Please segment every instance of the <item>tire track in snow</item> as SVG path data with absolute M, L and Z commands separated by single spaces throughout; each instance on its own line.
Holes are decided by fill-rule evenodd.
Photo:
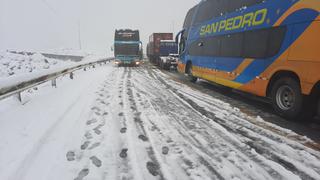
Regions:
M 128 139 L 131 139 L 128 145 L 128 157 L 133 165 L 133 168 L 136 168 L 135 179 L 140 179 L 144 178 L 151 179 L 149 178 L 156 179 L 166 179 L 163 174 L 159 162 L 154 154 L 154 150 L 152 146 L 149 142 L 149 138 L 144 127 L 143 122 L 142 123 L 139 117 L 141 113 L 137 110 L 136 101 L 134 96 L 132 90 L 131 76 L 132 68 L 130 68 L 126 78 L 125 77 L 125 82 L 124 86 L 126 90 L 123 104 L 125 111 L 124 115 L 127 120 L 127 133 Z M 137 144 L 131 141 L 138 141 L 139 143 Z
M 264 129 L 260 128 L 256 133 L 254 128 L 244 131 L 238 130 L 239 127 L 244 128 L 240 125 L 244 124 L 237 124 L 238 128 L 227 122 L 232 119 L 224 120 L 216 117 L 213 113 L 208 111 L 201 107 L 196 103 L 182 94 L 178 92 L 178 90 L 174 88 L 164 81 L 164 79 L 156 74 L 155 75 L 160 82 L 161 82 L 169 89 L 180 98 L 201 114 L 212 120 L 217 122 L 225 128 L 230 132 L 234 133 L 236 136 L 250 139 L 251 141 L 245 142 L 248 146 L 254 149 L 259 153 L 266 158 L 279 164 L 284 167 L 289 171 L 293 172 L 299 176 L 303 179 L 315 179 L 319 176 L 317 166 L 310 166 L 317 171 L 316 172 L 308 170 L 308 169 L 300 166 L 300 168 L 295 167 L 290 159 L 286 158 L 285 159 L 285 155 L 278 155 L 274 149 L 267 148 L 271 145 L 269 144 L 264 144 L 266 141 L 262 141 L 259 139 L 249 135 L 247 132 L 251 130 L 255 133 L 254 135 L 258 136 L 262 133 L 263 133 Z M 277 142 L 278 142 L 279 137 L 273 137 L 268 134 L 262 134 L 262 136 L 264 135 L 268 138 Z M 292 146 L 295 148 L 301 149 L 301 147 Z M 255 144 L 259 144 L 258 146 L 254 146 L 252 142 Z M 282 140 L 278 143 L 284 143 Z M 308 171 L 308 174 L 304 173 Z M 256 140 L 260 140 L 260 142 L 258 141 Z M 297 166 L 299 166 L 296 162 Z
M 242 141 L 250 147 L 256 150 L 260 154 L 268 159 L 277 163 L 283 166 L 289 171 L 293 172 L 299 176 L 303 179 L 317 179 L 319 176 L 319 163 L 318 165 L 306 163 L 308 167 L 301 166 L 299 163 L 305 160 L 302 158 L 293 162 L 290 158 L 286 157 L 286 152 L 276 148 L 280 145 L 284 143 L 293 149 L 291 150 L 299 152 L 303 150 L 306 151 L 315 158 L 319 159 L 319 153 L 309 149 L 299 144 L 294 144 L 287 140 L 287 141 L 277 134 L 275 135 L 269 130 L 264 129 L 258 126 L 248 126 L 248 122 L 235 115 L 230 117 L 226 116 L 227 120 L 222 120 L 222 117 L 218 118 L 216 116 L 213 112 L 218 112 L 216 111 L 220 108 L 216 105 L 210 103 L 210 107 L 216 107 L 216 109 L 209 111 L 200 106 L 192 100 L 180 93 L 175 89 L 173 92 L 182 99 L 184 100 L 201 114 L 215 121 L 216 121 L 230 132 L 233 132 L 236 136 L 251 139 L 248 141 Z M 167 83 L 166 84 L 170 89 L 174 88 Z M 274 147 L 273 141 L 279 144 Z M 261 142 L 261 137 L 265 138 Z M 235 118 L 236 122 L 235 120 L 231 118 Z M 162 78 L 162 82 L 164 82 Z M 311 170 L 309 169 L 311 166 Z
M 274 175 L 272 176 L 277 177 L 278 180 L 280 176 L 281 177 L 282 176 L 276 173 L 275 172 L 273 169 L 264 164 L 260 164 L 260 166 L 264 168 L 268 167 L 269 168 L 265 169 L 267 172 L 270 171 L 269 174 Z M 197 142 L 197 139 L 195 139 L 192 137 L 188 139 L 188 141 L 196 143 L 195 144 L 195 146 L 199 146 L 199 142 Z M 255 156 L 255 154 L 253 154 L 250 152 L 250 148 L 246 150 L 248 151 L 247 153 L 251 154 L 249 158 L 250 160 L 250 158 L 254 158 Z M 205 138 L 207 136 L 207 140 L 208 139 L 211 137 L 209 136 L 205 134 L 204 135 Z M 208 127 L 212 126 L 209 124 L 205 124 L 205 126 L 210 126 Z M 155 102 L 155 106 L 158 106 L 156 105 L 160 102 Z M 230 141 L 230 139 L 226 139 L 226 142 Z M 185 131 L 188 130 L 188 128 L 187 126 L 185 130 Z M 167 105 L 164 102 L 163 106 Z M 211 153 L 210 155 L 209 153 L 208 155 L 212 157 Z M 150 92 L 153 92 L 151 91 L 153 90 L 149 89 Z M 192 127 L 189 128 L 191 131 L 192 129 Z M 177 103 L 182 103 L 183 105 L 183 102 L 179 102 Z M 186 107 L 184 108 L 189 108 L 190 110 L 190 107 Z M 153 75 L 154 77 L 157 75 Z M 231 142 L 233 141 L 231 138 Z M 155 89 L 155 87 L 152 88 Z M 194 113 L 197 114 L 197 112 Z M 188 126 L 188 124 L 185 125 Z M 242 168 L 240 167 L 239 167 L 240 169 Z M 164 107 L 159 107 L 162 108 Z M 169 110 L 171 109 L 166 109 Z M 179 117 L 174 117 L 177 118 Z M 214 153 L 213 156 L 214 158 Z M 236 143 L 235 145 L 237 145 Z M 245 159 L 244 160 L 245 162 Z
M 161 118 L 154 115 L 158 113 L 153 109 L 150 110 L 151 107 L 145 105 L 149 102 L 145 102 L 140 104 L 142 109 L 147 109 L 145 110 L 153 112 L 151 113 L 144 113 L 144 117 L 149 124 L 149 126 L 154 136 L 158 137 L 155 143 L 159 146 L 158 149 L 162 149 L 162 154 L 167 155 L 169 151 L 168 150 L 174 154 L 177 154 L 179 158 L 172 162 L 167 162 L 166 158 L 163 160 L 165 164 L 171 164 L 173 163 L 183 169 L 185 175 L 187 176 L 182 179 L 192 179 L 196 177 L 202 179 L 224 179 L 215 169 L 207 160 L 212 158 L 205 159 L 198 154 L 194 155 L 194 150 L 188 145 L 179 143 L 175 140 L 170 137 L 173 131 L 163 131 L 166 130 L 171 129 L 171 127 L 163 124 L 159 126 L 159 122 L 155 123 L 152 119 Z M 212 174 L 207 176 L 208 172 L 206 172 L 199 166 L 204 165 Z M 146 93 L 137 88 L 137 92 L 144 94 Z M 180 176 L 176 176 L 175 180 L 176 179 L 180 179 L 181 173 L 179 173 Z M 199 168 L 203 172 L 199 175 Z M 191 154 L 197 157 L 190 158 Z M 175 169 L 174 174 L 178 172 L 176 168 Z M 164 154 L 164 149 L 168 149 L 166 151 Z
M 128 156 L 128 150 L 129 142 L 127 132 L 128 131 L 127 120 L 124 115 L 125 87 L 125 83 L 127 76 L 128 72 L 128 68 L 124 68 L 124 72 L 121 77 L 120 83 L 118 86 L 118 98 L 120 102 L 118 104 L 120 112 L 117 114 L 119 122 L 120 128 L 119 133 L 121 133 L 121 148 L 117 155 L 120 158 L 121 164 L 119 172 L 120 173 L 118 177 L 121 180 L 125 180 L 134 179 L 134 174 L 132 164 Z M 115 114 L 118 112 L 114 112 Z
M 141 112 L 138 111 L 137 103 L 135 99 L 136 99 L 133 92 L 133 85 L 131 82 L 132 75 L 130 74 L 132 73 L 130 70 L 127 83 L 127 94 L 129 99 L 131 111 L 132 111 L 134 120 L 135 127 L 139 135 L 138 138 L 146 144 L 147 144 L 146 149 L 147 154 L 150 159 L 151 160 L 146 163 L 146 168 L 148 169 L 149 173 L 153 175 L 154 176 L 158 176 L 160 180 L 166 179 L 161 171 L 161 168 L 159 163 L 155 155 L 154 149 L 150 143 L 149 142 L 149 137 L 140 116 L 141 116 Z
M 169 143 L 172 148 L 170 149 L 176 149 L 178 152 L 179 156 L 182 156 L 182 151 L 180 146 L 178 149 L 175 145 L 174 141 L 169 137 L 163 133 L 162 134 L 160 130 L 152 121 L 148 120 L 150 121 L 152 125 L 151 125 L 154 130 L 158 130 L 160 135 L 164 137 L 163 139 L 165 139 L 163 144 L 168 143 Z M 197 154 L 198 159 L 200 159 L 196 161 L 200 161 L 214 174 L 212 174 L 210 179 L 224 179 L 217 173 L 216 172 L 214 166 L 210 166 L 209 164 L 210 164 L 206 159 L 202 157 Z M 143 94 L 147 96 L 147 99 L 150 99 L 152 97 L 159 99 L 161 99 L 157 97 L 164 97 L 166 96 L 161 93 L 162 89 L 155 87 L 153 87 L 147 90 L 149 92 L 156 92 L 153 90 L 158 90 L 158 94 L 154 96 L 149 94 L 136 87 L 135 87 L 139 92 L 139 93 Z M 185 164 L 183 165 L 190 168 L 182 168 L 187 172 L 185 173 L 190 175 L 190 171 L 194 170 L 193 166 L 198 164 L 200 163 L 190 161 L 189 158 L 183 157 L 181 157 L 181 162 Z M 169 113 L 174 109 L 165 109 L 167 110 L 161 113 L 161 114 L 165 114 Z M 140 82 L 146 82 L 146 83 L 151 85 L 152 81 L 145 81 L 140 79 Z M 193 139 L 189 139 L 186 141 L 196 141 Z M 159 102 L 155 102 L 156 106 L 157 106 Z M 170 127 L 165 127 L 165 129 L 170 129 Z M 194 154 L 191 149 L 189 152 Z M 209 157 L 207 157 L 205 158 L 209 159 L 213 159 Z M 138 79 L 136 79 L 135 82 L 138 82 Z M 169 132 L 165 134 L 170 134 L 170 132 Z M 171 102 L 166 102 L 169 103 L 173 103 Z M 162 107 L 163 106 L 159 107 L 162 108 Z M 145 74 L 147 73 L 142 73 Z M 142 84 L 145 85 L 147 84 Z M 201 177 L 204 178 L 206 177 Z
M 198 149 L 200 153 L 201 157 L 205 157 L 205 159 L 209 157 L 213 162 L 221 163 L 221 158 L 217 155 L 217 151 L 212 151 L 206 149 L 208 148 L 203 146 L 207 144 L 200 141 L 204 136 L 207 140 L 209 145 L 211 140 L 214 143 L 220 142 L 222 141 L 231 143 L 231 147 L 228 147 L 228 144 L 223 143 L 215 147 L 211 147 L 212 150 L 218 147 L 223 147 L 222 152 L 229 148 L 230 153 L 235 149 L 242 148 L 240 149 L 245 150 L 241 147 L 236 147 L 239 146 L 234 140 L 227 137 L 222 137 L 223 133 L 216 129 L 210 129 L 214 134 L 207 134 L 211 131 L 207 129 L 210 125 L 206 124 L 206 121 L 203 121 L 203 117 L 197 116 L 198 112 L 188 106 L 185 105 L 179 108 L 175 107 L 170 107 L 174 109 L 179 109 L 181 110 L 186 109 L 190 111 L 186 114 L 190 114 L 193 116 L 190 120 L 198 119 L 198 127 L 199 123 L 204 124 L 200 126 L 205 127 L 199 130 L 201 131 L 195 132 L 196 136 L 193 136 L 188 132 L 196 130 L 195 124 L 189 122 L 189 120 L 183 120 L 178 114 L 172 113 L 169 115 L 175 120 L 177 129 L 183 129 L 178 131 L 188 142 L 192 144 L 193 148 Z M 154 103 L 154 106 L 159 106 L 159 104 L 162 104 L 161 108 L 165 107 L 165 102 L 157 101 L 159 102 Z M 243 164 L 246 164 L 246 158 L 239 156 L 238 155 L 238 159 L 242 161 Z M 210 139 L 218 136 L 223 138 L 215 142 Z M 185 104 L 178 97 L 172 97 L 178 99 L 178 102 L 175 102 L 175 104 Z M 281 177 L 279 174 L 272 172 L 277 178 Z M 243 167 L 235 165 L 241 171 L 243 171 Z M 215 164 L 210 163 L 216 170 Z M 246 178 L 251 178 L 249 173 Z M 236 154 L 242 154 L 240 151 Z M 202 138 L 197 135 L 201 134 Z M 158 76 L 154 74 L 154 77 Z M 251 164 L 247 166 L 252 166 Z M 169 103 L 172 104 L 174 103 Z M 267 165 L 262 165 L 265 166 Z

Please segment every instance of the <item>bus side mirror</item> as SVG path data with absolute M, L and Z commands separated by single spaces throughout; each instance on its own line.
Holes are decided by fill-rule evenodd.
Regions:
M 185 32 L 185 29 L 184 29 L 179 32 L 177 34 L 175 38 L 176 45 L 177 44 L 179 44 L 179 40 L 181 35 Z
M 175 38 L 175 43 L 178 44 L 179 44 L 179 38 L 180 34 L 178 34 Z
M 114 46 L 111 46 L 111 51 L 114 51 Z

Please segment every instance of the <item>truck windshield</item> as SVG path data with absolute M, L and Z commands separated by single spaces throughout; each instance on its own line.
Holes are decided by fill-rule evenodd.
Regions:
M 161 42 L 160 45 L 160 55 L 163 56 L 168 56 L 170 54 L 177 54 L 178 52 L 178 47 L 176 43 L 174 42 Z

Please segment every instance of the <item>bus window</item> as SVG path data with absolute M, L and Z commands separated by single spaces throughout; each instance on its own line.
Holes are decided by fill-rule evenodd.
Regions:
M 218 17 L 234 11 L 242 9 L 246 7 L 248 7 L 264 2 L 264 0 L 207 0 L 200 4 L 200 6 L 197 12 L 197 16 L 194 23 L 199 24 L 209 20 L 215 17 Z
M 201 39 L 199 40 L 194 42 L 190 45 L 189 50 L 189 54 L 193 56 L 204 56 L 203 47 L 199 46 L 199 43 L 203 43 L 203 40 Z
M 181 38 L 179 44 L 179 54 L 181 54 L 185 51 L 185 47 L 186 39 L 184 36 L 186 35 L 184 35 L 185 33 L 184 31 L 181 35 Z
M 243 57 L 248 58 L 266 58 L 271 57 L 275 55 L 279 52 L 280 49 L 285 36 L 286 31 L 286 27 L 284 26 L 280 26 L 282 27 L 277 27 L 265 29 L 260 30 L 248 31 L 244 33 L 244 46 Z
M 237 34 L 232 34 L 224 36 L 222 41 L 221 42 L 221 56 L 228 57 L 241 57 L 242 55 L 243 37 L 243 33 L 235 33 Z
M 249 58 L 262 58 L 266 57 L 267 48 L 268 40 L 268 34 L 269 36 L 268 30 L 265 29 L 263 30 L 249 31 L 244 33 L 246 34 L 244 35 L 245 39 L 243 56 Z
M 271 57 L 276 55 L 279 51 L 282 45 L 282 43 L 286 34 L 286 27 L 284 26 L 280 26 L 282 27 L 277 27 L 270 29 L 269 40 L 268 42 L 267 57 Z
M 214 17 L 219 16 L 220 16 L 220 12 L 218 7 L 219 5 L 219 1 L 217 0 L 209 0 L 211 1 L 206 1 L 200 4 L 200 6 L 197 12 L 198 12 L 196 17 L 195 22 L 197 24 L 201 23 L 205 21 L 207 21 Z
M 197 6 L 194 7 L 188 11 L 188 12 L 185 19 L 183 27 L 185 29 L 189 27 L 191 27 L 191 25 L 193 17 L 194 14 Z
M 212 37 L 208 38 L 200 39 L 199 40 L 192 43 L 189 51 L 190 55 L 197 56 L 220 56 L 220 51 L 221 37 Z M 203 46 L 200 46 L 201 45 Z
M 204 54 L 207 56 L 220 56 L 220 50 L 221 42 L 221 38 L 219 37 L 210 37 L 212 38 L 208 38 L 204 43 Z

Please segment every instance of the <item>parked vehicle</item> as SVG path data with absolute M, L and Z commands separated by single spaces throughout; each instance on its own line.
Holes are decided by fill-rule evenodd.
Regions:
M 150 61 L 151 62 L 157 65 L 161 64 L 160 63 L 160 44 L 161 40 L 173 40 L 173 33 L 153 33 L 149 38 L 149 42 L 147 48 L 147 55 Z
M 178 54 L 178 46 L 176 42 L 172 40 L 161 40 L 160 45 L 160 59 L 159 66 L 163 69 L 169 70 L 171 68 L 176 69 L 177 65 L 177 58 L 178 57 L 174 56 Z
M 179 59 L 178 70 L 182 73 L 188 74 L 189 79 L 194 82 L 199 78 L 205 79 L 216 83 L 253 94 L 270 98 L 274 108 L 280 115 L 292 119 L 300 118 L 308 112 L 315 112 L 320 90 L 320 53 L 319 49 L 320 43 L 320 1 L 310 0 L 284 0 L 280 1 L 274 0 L 245 0 L 237 1 L 225 0 L 221 1 L 215 0 L 203 1 L 188 11 L 182 30 L 175 39 L 179 42 Z
M 116 30 L 115 32 L 114 51 L 114 55 L 116 60 L 116 64 L 120 66 L 125 66 L 123 65 L 132 66 L 136 66 L 140 65 L 140 60 L 141 62 L 143 52 L 142 49 L 142 43 L 140 40 L 139 30 L 134 30 L 126 29 L 124 30 Z
M 160 68 L 167 70 L 177 70 L 178 60 L 179 55 L 177 54 L 169 54 L 171 55 L 167 56 L 160 57 Z

